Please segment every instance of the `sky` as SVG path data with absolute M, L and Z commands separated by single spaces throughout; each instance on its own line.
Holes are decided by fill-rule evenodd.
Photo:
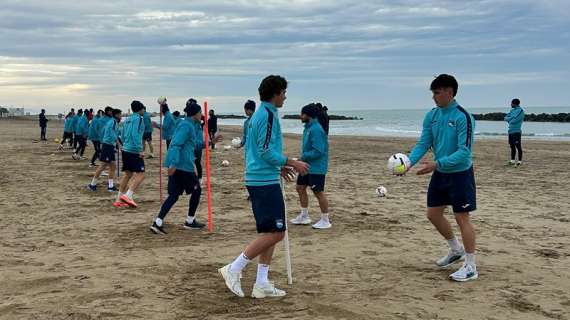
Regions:
M 112 1 L 0 0 L 0 105 L 24 107 L 31 110 L 43 107 L 52 114 L 74 107 L 100 107 L 109 105 L 126 109 L 134 99 L 142 101 L 152 111 L 158 111 L 157 96 L 166 96 L 172 109 L 180 109 L 190 96 L 207 103 L 219 113 L 241 113 L 246 99 L 258 100 L 257 89 L 261 80 L 269 74 L 280 74 L 289 81 L 285 111 L 296 111 L 309 102 L 320 101 L 333 110 L 368 109 L 419 109 L 433 106 L 428 86 L 434 76 L 443 73 L 454 74 L 460 83 L 458 99 L 463 106 L 505 108 L 515 96 L 528 106 L 569 106 L 568 98 L 570 69 L 570 0 L 491 0 L 439 1 L 425 0 L 361 1 L 297 0 L 217 0 L 176 1 L 148 0 Z

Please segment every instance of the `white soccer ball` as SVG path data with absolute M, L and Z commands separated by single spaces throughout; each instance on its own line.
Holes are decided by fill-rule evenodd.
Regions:
M 157 103 L 161 105 L 163 105 L 167 102 L 167 98 L 165 96 L 161 96 L 157 99 Z
M 224 150 L 229 150 L 233 147 L 229 145 L 225 145 L 224 148 Z
M 387 193 L 387 189 L 384 186 L 380 186 L 376 188 L 376 194 L 380 197 L 386 197 Z
M 402 175 L 406 173 L 407 169 L 411 167 L 411 162 L 407 155 L 400 153 L 396 153 L 389 158 L 387 167 L 390 172 L 395 175 Z
M 223 167 L 228 167 L 230 164 L 231 163 L 227 160 L 223 160 L 221 164 Z
M 237 137 L 233 139 L 232 138 L 231 144 L 234 148 L 238 148 L 241 147 L 241 142 L 242 144 L 241 138 Z

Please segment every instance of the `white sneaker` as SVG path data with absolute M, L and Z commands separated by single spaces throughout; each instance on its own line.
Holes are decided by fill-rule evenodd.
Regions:
M 286 291 L 276 288 L 275 287 L 273 283 L 269 282 L 263 286 L 261 286 L 256 283 L 253 288 L 251 297 L 259 299 L 269 297 L 282 297 L 286 295 Z
M 309 216 L 302 213 L 301 212 L 298 216 L 291 220 L 289 221 L 293 224 L 298 225 L 307 225 L 311 223 L 311 220 Z
M 318 222 L 312 225 L 312 228 L 317 229 L 327 229 L 332 227 L 332 225 L 328 220 L 320 219 Z
M 516 165 L 517 167 L 522 165 L 523 164 L 522 161 L 517 161 Z
M 450 249 L 447 255 L 441 258 L 436 261 L 436 265 L 442 268 L 446 267 L 454 263 L 465 259 L 465 252 L 463 248 L 462 249 L 462 250 L 458 252 L 454 251 Z
M 463 282 L 471 280 L 474 280 L 478 278 L 478 273 L 475 265 L 465 264 L 463 264 L 463 265 L 460 269 L 453 273 L 449 276 L 451 279 L 456 281 Z
M 241 280 L 241 272 L 239 273 L 235 273 L 230 271 L 230 264 L 229 264 L 217 270 L 221 274 L 225 281 L 225 283 L 229 290 L 236 295 L 240 297 L 244 297 L 245 296 L 242 290 L 241 285 L 240 278 Z

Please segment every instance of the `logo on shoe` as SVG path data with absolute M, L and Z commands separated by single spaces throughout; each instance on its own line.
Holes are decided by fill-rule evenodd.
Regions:
M 277 219 L 276 222 L 276 226 L 278 229 L 282 229 L 284 225 L 284 221 L 281 219 Z

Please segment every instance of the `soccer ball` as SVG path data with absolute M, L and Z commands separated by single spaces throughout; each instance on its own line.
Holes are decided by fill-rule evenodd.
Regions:
M 387 193 L 387 189 L 384 186 L 380 186 L 376 188 L 376 194 L 380 197 L 386 197 Z
M 163 105 L 167 102 L 167 98 L 165 96 L 161 96 L 157 99 L 157 103 L 161 105 Z
M 400 153 L 397 153 L 393 155 L 388 159 L 388 164 L 387 166 L 389 171 L 390 171 L 395 175 L 402 175 L 406 173 L 407 169 L 411 167 L 411 162 L 408 157 L 404 154 Z
M 237 137 L 233 139 L 232 139 L 231 143 L 234 148 L 237 148 L 241 147 L 241 142 L 242 144 L 241 138 Z
M 223 160 L 221 164 L 223 167 L 228 167 L 230 164 L 231 163 L 227 160 Z

